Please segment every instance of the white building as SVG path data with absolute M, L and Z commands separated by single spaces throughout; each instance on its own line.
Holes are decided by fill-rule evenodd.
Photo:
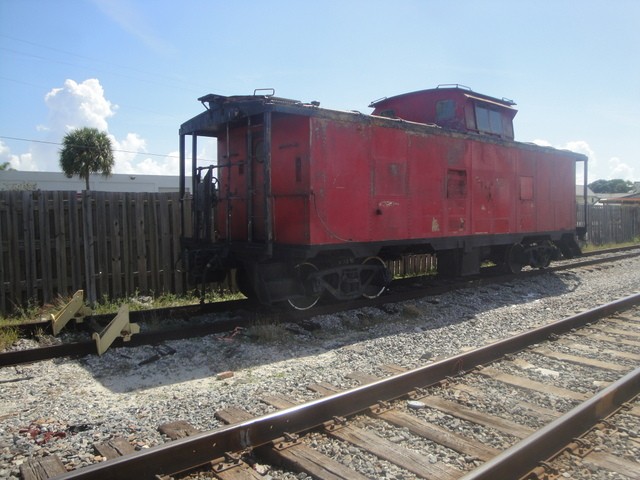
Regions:
M 588 186 L 587 188 L 587 204 L 591 205 L 596 204 L 599 200 L 599 195 L 594 193 Z M 576 196 L 577 204 L 584 204 L 584 185 L 576 185 Z
M 85 181 L 77 176 L 68 179 L 63 172 L 41 172 L 8 170 L 0 172 L 0 190 L 30 190 L 53 191 L 83 191 L 86 187 Z M 105 177 L 99 174 L 95 174 L 90 177 L 90 191 L 129 192 L 179 192 L 179 176 L 127 174 L 114 174 L 109 177 Z M 186 184 L 190 186 L 190 178 L 188 178 Z

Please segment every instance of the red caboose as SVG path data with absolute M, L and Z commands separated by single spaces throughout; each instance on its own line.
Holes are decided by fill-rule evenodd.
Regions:
M 575 168 L 578 161 L 586 162 L 584 155 L 513 141 L 514 102 L 493 98 L 456 86 L 421 91 L 375 101 L 373 115 L 322 109 L 316 101 L 308 104 L 267 95 L 233 96 L 208 95 L 200 99 L 208 110 L 181 125 L 180 138 L 182 190 L 185 194 L 185 135 L 192 135 L 193 235 L 184 239 L 185 256 L 194 279 L 211 279 L 231 268 L 237 269 L 243 291 L 267 304 L 287 300 L 296 308 L 308 308 L 326 291 L 338 299 L 378 295 L 389 280 L 384 261 L 409 253 L 437 253 L 439 272 L 452 276 L 479 272 L 481 262 L 487 259 L 517 271 L 525 265 L 544 267 L 561 252 L 567 257 L 579 252 L 576 242 Z M 198 167 L 197 137 L 217 136 L 218 164 Z

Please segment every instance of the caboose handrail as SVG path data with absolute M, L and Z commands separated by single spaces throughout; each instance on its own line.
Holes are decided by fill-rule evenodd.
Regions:
M 471 88 L 465 85 L 454 83 L 450 83 L 452 84 L 440 84 L 435 88 L 455 88 L 464 89 L 469 91 L 473 91 Z
M 257 89 L 254 89 L 254 93 L 253 94 L 254 96 L 258 96 L 256 92 L 269 91 L 271 92 L 270 94 L 262 95 L 261 96 L 271 97 L 275 96 L 275 89 L 273 88 L 261 88 Z

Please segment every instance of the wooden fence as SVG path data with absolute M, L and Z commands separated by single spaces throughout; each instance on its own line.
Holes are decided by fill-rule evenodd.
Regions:
M 31 302 L 37 305 L 54 301 L 59 296 L 65 297 L 79 289 L 85 290 L 85 296 L 90 302 L 105 297 L 112 299 L 122 298 L 137 294 L 185 293 L 185 274 L 178 269 L 180 256 L 180 202 L 178 193 L 132 193 L 86 192 L 82 193 L 55 191 L 0 191 L 0 312 L 6 313 Z
M 588 208 L 586 225 L 587 227 L 587 240 L 589 244 L 597 245 L 601 245 L 640 241 L 640 205 L 593 205 Z M 583 212 L 579 207 L 579 223 L 584 221 L 583 216 Z
M 131 193 L 38 191 L 0 191 L 0 313 L 4 314 L 31 303 L 37 305 L 53 302 L 58 296 L 65 297 L 82 288 L 90 302 L 103 298 L 118 299 L 138 294 L 157 295 L 168 293 L 182 294 L 187 292 L 186 275 L 181 271 L 180 252 L 180 201 L 178 193 Z M 640 206 L 589 206 L 587 226 L 589 242 L 597 245 L 632 241 L 640 239 Z M 430 270 L 435 267 L 434 258 L 427 255 L 411 255 L 389 265 L 395 275 L 410 275 Z M 185 200 L 185 210 L 190 211 L 190 200 Z M 191 227 L 191 222 L 186 223 L 187 232 Z

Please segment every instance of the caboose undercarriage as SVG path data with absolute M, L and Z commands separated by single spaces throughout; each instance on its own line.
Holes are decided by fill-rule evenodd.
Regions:
M 301 251 L 296 248 L 276 248 L 272 255 L 245 259 L 246 251 L 241 245 L 237 246 L 239 253 L 235 253 L 225 245 L 185 248 L 185 261 L 189 263 L 190 280 L 194 283 L 220 282 L 234 274 L 237 286 L 244 295 L 267 305 L 288 302 L 292 307 L 302 310 L 314 307 L 321 298 L 331 298 L 337 300 L 352 300 L 360 297 L 375 298 L 385 290 L 393 278 L 385 262 L 399 259 L 404 255 L 429 253 L 436 256 L 438 274 L 447 277 L 455 277 L 479 274 L 482 263 L 488 261 L 505 272 L 517 273 L 525 267 L 545 268 L 554 260 L 573 257 L 581 253 L 573 235 L 562 234 L 558 236 L 546 235 L 531 237 L 508 236 L 500 238 L 473 238 L 471 243 L 463 240 L 414 243 L 410 245 L 390 244 L 354 245 L 350 248 L 318 248 Z M 244 258 L 240 261 L 232 259 Z
M 208 110 L 180 126 L 181 199 L 190 203 L 191 216 L 182 216 L 184 263 L 190 279 L 197 285 L 221 280 L 234 271 L 238 287 L 247 296 L 268 305 L 287 302 L 296 309 L 308 309 L 326 295 L 339 300 L 379 296 L 392 279 L 385 263 L 406 254 L 435 253 L 439 274 L 451 276 L 478 274 L 482 262 L 489 261 L 513 273 L 527 266 L 542 268 L 561 256 L 572 257 L 579 253 L 575 228 L 563 223 L 544 223 L 554 229 L 543 229 L 536 221 L 535 186 L 552 195 L 554 186 L 542 186 L 535 162 L 553 149 L 521 145 L 505 139 L 447 131 L 436 126 L 352 113 L 320 109 L 316 105 L 256 94 L 238 97 L 207 96 L 200 99 Z M 217 138 L 217 162 L 201 167 L 198 156 L 198 137 Z M 568 152 L 558 156 L 559 178 L 574 175 L 576 155 Z M 186 184 L 187 136 L 191 136 L 191 197 Z M 575 219 L 574 178 L 570 181 L 572 205 L 561 207 L 562 215 Z

